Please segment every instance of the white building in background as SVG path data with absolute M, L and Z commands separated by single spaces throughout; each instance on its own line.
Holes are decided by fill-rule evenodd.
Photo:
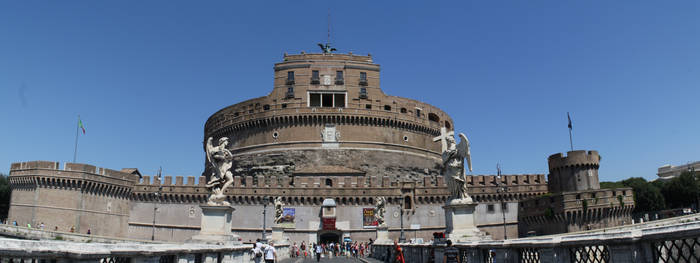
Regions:
M 680 175 L 682 172 L 691 170 L 700 171 L 700 161 L 695 161 L 697 162 L 690 163 L 683 165 L 675 166 L 667 164 L 658 168 L 658 172 L 657 174 L 660 180 L 668 180 Z

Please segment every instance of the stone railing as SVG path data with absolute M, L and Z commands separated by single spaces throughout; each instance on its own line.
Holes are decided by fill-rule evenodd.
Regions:
M 700 262 L 700 221 L 695 217 L 693 221 L 668 225 L 655 225 L 637 229 L 613 229 L 603 232 L 599 231 L 516 239 L 512 240 L 482 241 L 454 244 L 459 250 L 462 262 L 483 262 L 487 263 L 496 262 L 536 262 Z M 406 262 L 443 262 L 444 245 L 419 245 L 403 244 L 402 248 Z M 372 254 L 374 258 L 388 262 L 394 257 L 394 250 L 391 245 L 374 244 Z
M 214 262 L 254 262 L 251 253 L 252 245 L 241 245 L 231 246 L 196 244 L 148 244 L 126 243 L 113 244 L 97 243 L 85 243 L 41 240 L 41 241 L 0 238 L 0 262 L 42 262 L 46 261 L 53 262 L 128 262 L 133 263 L 148 262 L 177 263 Z M 289 254 L 287 246 L 276 246 L 278 260 L 287 258 Z

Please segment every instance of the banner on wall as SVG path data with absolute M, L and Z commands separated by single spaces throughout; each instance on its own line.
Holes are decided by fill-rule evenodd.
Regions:
M 278 225 L 285 228 L 294 228 L 295 226 L 295 208 L 283 208 L 283 213 L 282 218 L 280 221 Z
M 375 208 L 363 208 L 363 228 L 375 228 L 379 225 L 375 217 Z

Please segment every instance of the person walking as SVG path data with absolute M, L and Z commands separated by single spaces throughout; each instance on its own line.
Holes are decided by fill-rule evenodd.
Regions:
M 322 246 L 319 244 L 317 244 L 315 248 L 315 250 L 317 262 L 320 262 L 321 256 L 321 255 L 323 252 Z
M 452 241 L 448 239 L 446 242 L 447 247 L 445 248 L 444 252 L 443 263 L 461 263 L 461 260 L 459 256 L 459 249 L 458 249 L 452 245 Z
M 256 243 L 255 243 L 252 251 L 253 255 L 253 260 L 254 258 L 255 263 L 261 263 L 263 256 L 263 246 L 260 239 L 256 239 Z
M 398 245 L 397 241 L 394 241 L 394 250 L 395 255 L 393 263 L 405 263 L 404 254 L 403 256 L 402 248 Z
M 304 258 L 307 258 L 307 253 L 306 246 L 304 241 L 303 240 L 300 246 L 301 252 L 302 253 Z
M 274 244 L 273 242 L 269 242 L 268 246 L 265 249 L 265 262 L 268 263 L 275 263 L 277 257 L 275 247 L 274 249 Z

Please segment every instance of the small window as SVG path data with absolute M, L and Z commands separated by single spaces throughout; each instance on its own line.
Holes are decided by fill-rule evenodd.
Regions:
M 294 76 L 295 78 L 294 71 L 288 71 L 287 74 L 288 72 L 287 79 L 289 81 L 294 81 Z
M 254 109 L 249 109 L 248 112 L 249 113 L 251 114 L 254 113 Z
M 391 106 L 389 105 L 384 105 L 384 110 L 387 111 L 391 111 Z
M 283 105 L 282 103 L 282 108 L 287 108 L 287 104 L 285 102 Z
M 343 75 L 343 71 L 336 71 L 336 80 L 342 80 L 344 79 Z
M 591 193 L 591 198 L 596 198 L 596 193 Z
M 241 114 L 239 112 L 235 112 L 234 115 L 234 117 L 237 117 Z
M 331 187 L 333 186 L 333 183 L 331 179 L 330 178 L 326 178 L 328 179 L 325 179 L 325 185 Z
M 287 93 L 294 93 L 294 87 L 288 87 L 287 89 Z
M 435 122 L 439 122 L 440 120 L 440 119 L 437 115 L 433 113 L 429 113 L 428 115 L 428 119 L 431 121 Z
M 420 117 L 419 118 L 421 117 L 421 110 L 420 109 L 416 109 L 416 117 Z
M 359 98 L 363 99 L 367 99 L 368 95 L 367 97 L 367 89 L 363 87 L 361 88 L 360 89 Z
M 451 129 L 451 125 L 450 122 L 446 121 L 445 121 L 444 125 L 447 130 L 450 130 Z
M 372 107 L 372 105 L 371 104 L 367 104 L 365 105 L 366 109 L 371 109 Z
M 367 79 L 367 75 L 366 72 L 360 72 L 360 81 L 365 81 L 366 83 Z
M 404 209 L 407 210 L 411 210 L 412 208 L 412 200 L 410 196 L 405 196 L 404 199 Z
M 625 196 L 626 196 L 626 191 L 622 191 L 622 195 Z
M 400 111 L 402 113 L 407 113 L 407 109 L 405 108 L 401 108 Z
M 487 212 L 492 213 L 495 211 L 495 208 L 493 204 L 488 204 L 487 207 Z
M 577 194 L 576 197 L 577 200 L 580 200 L 581 199 L 581 195 L 579 194 Z
M 263 108 L 265 111 L 270 110 L 270 105 L 266 104 L 262 106 L 264 107 Z
M 320 82 L 320 78 L 319 71 L 317 70 L 313 70 L 311 80 L 312 84 L 319 84 Z

